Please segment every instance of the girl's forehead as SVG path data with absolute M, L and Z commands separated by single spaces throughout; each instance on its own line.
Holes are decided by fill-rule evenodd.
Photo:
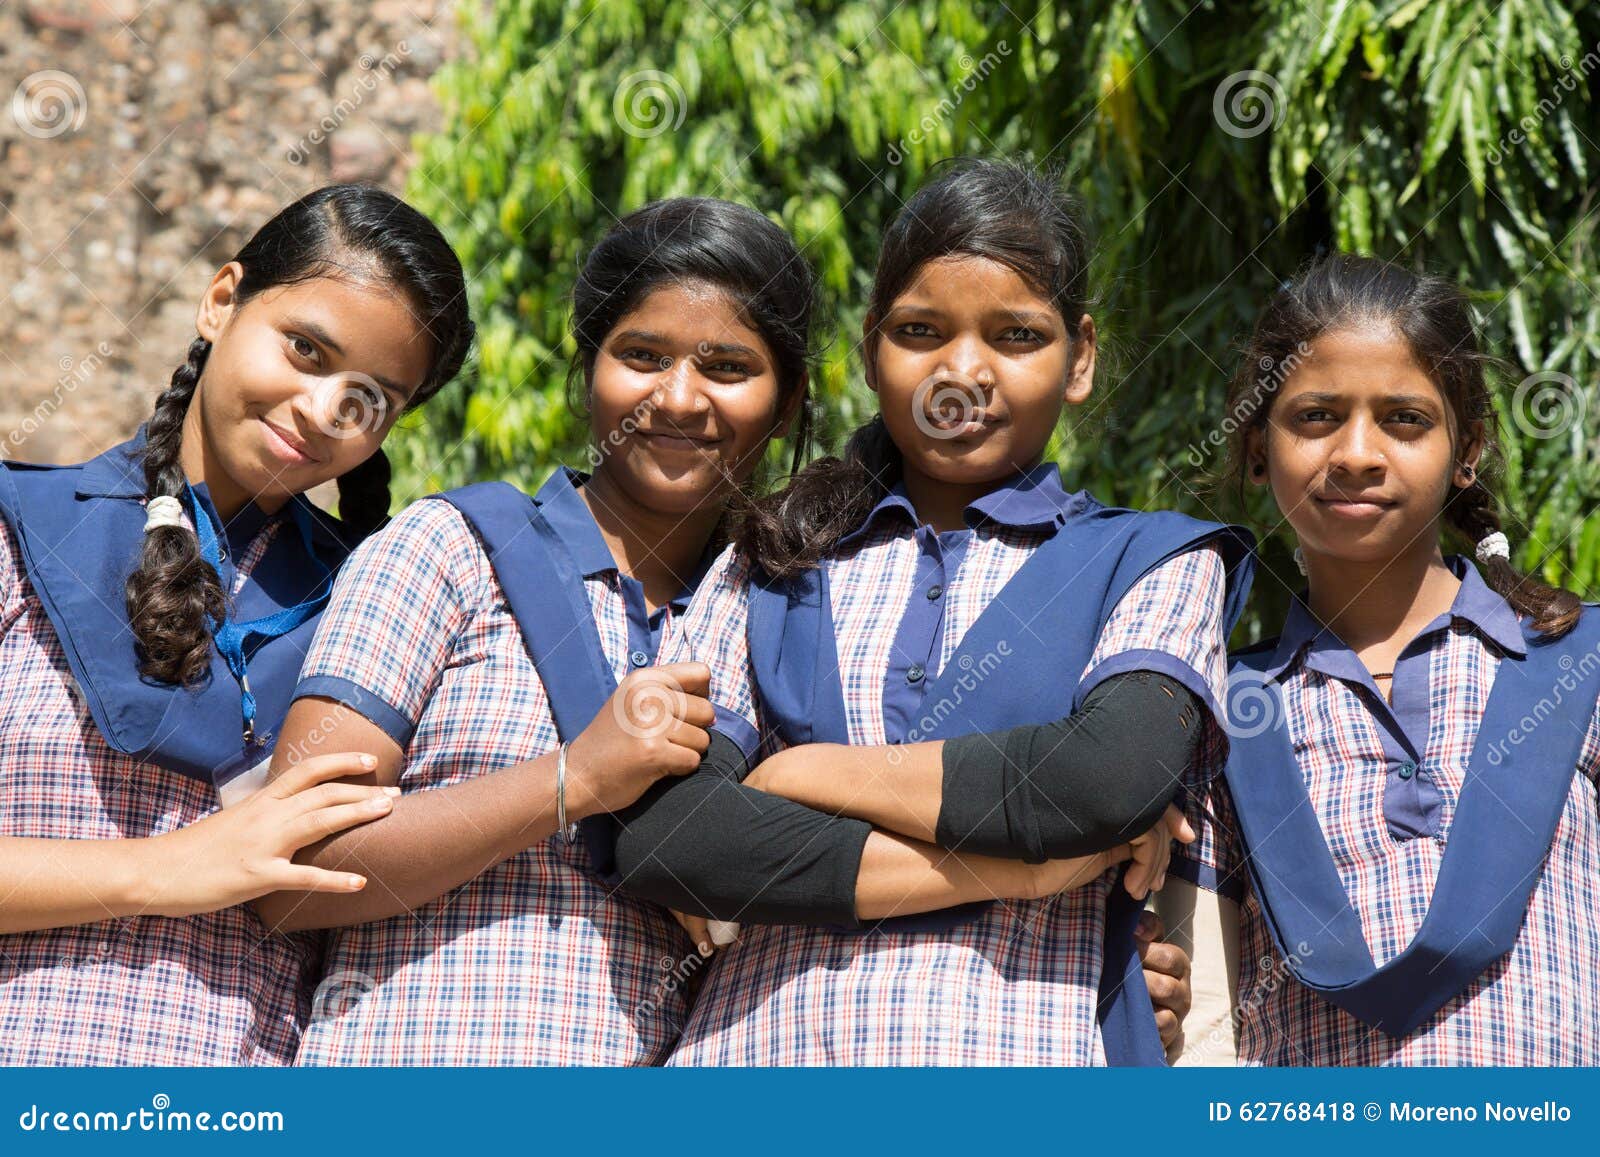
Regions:
M 645 332 L 670 341 L 723 343 L 738 342 L 766 350 L 766 343 L 759 330 L 752 325 L 742 306 L 726 288 L 705 281 L 671 281 L 653 288 L 626 314 L 619 318 L 612 328 L 612 333 Z
M 1443 394 L 1427 370 L 1415 356 L 1404 335 L 1390 325 L 1378 323 L 1342 327 L 1325 332 L 1291 353 L 1279 363 L 1288 370 L 1284 393 L 1305 390 L 1366 393 L 1376 389 L 1391 390 L 1403 384 L 1408 392 L 1426 392 L 1443 399 Z
M 1012 267 L 992 258 L 971 254 L 950 254 L 926 261 L 917 269 L 897 296 L 894 305 L 900 308 L 926 307 L 955 308 L 978 312 L 994 307 L 1010 309 L 1053 310 L 1052 303 Z

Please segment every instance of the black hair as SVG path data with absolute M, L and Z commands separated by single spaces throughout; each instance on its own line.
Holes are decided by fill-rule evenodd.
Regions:
M 926 263 L 947 256 L 974 256 L 990 259 L 1011 269 L 1055 306 L 1070 334 L 1076 334 L 1088 307 L 1090 244 L 1078 205 L 1064 190 L 1060 173 L 1012 160 L 963 158 L 940 164 L 897 215 L 884 234 L 870 296 L 864 358 L 872 365 L 880 336 L 875 328 Z M 789 577 L 818 565 L 900 479 L 903 459 L 880 414 L 851 433 L 842 456 L 827 456 L 809 464 L 783 489 L 755 502 L 735 541 L 742 557 L 769 577 Z
M 393 195 L 375 187 L 345 184 L 320 188 L 284 208 L 256 232 L 232 259 L 244 268 L 233 298 L 240 305 L 269 288 L 303 282 L 332 272 L 347 260 L 368 264 L 405 297 L 432 340 L 429 373 L 407 405 L 421 405 L 457 374 L 473 337 L 462 267 L 450 245 L 428 218 Z M 200 557 L 196 536 L 185 528 L 167 527 L 146 532 L 138 565 L 125 583 L 126 606 L 144 677 L 182 685 L 200 679 L 209 668 L 211 641 L 208 620 L 220 620 L 228 602 L 216 571 Z M 184 417 L 203 375 L 212 343 L 197 337 L 146 422 L 143 465 L 147 498 L 182 496 L 187 482 L 180 458 Z M 359 538 L 383 523 L 389 507 L 389 462 L 381 449 L 338 479 L 340 515 L 348 538 Z
M 1257 320 L 1229 390 L 1227 412 L 1234 423 L 1225 473 L 1243 492 L 1249 431 L 1265 429 L 1273 400 L 1318 337 L 1349 327 L 1378 323 L 1392 326 L 1442 394 L 1459 433 L 1480 422 L 1485 438 L 1484 453 L 1467 487 L 1452 485 L 1442 511 L 1446 524 L 1458 534 L 1470 555 L 1482 538 L 1501 529 L 1496 490 L 1487 477 L 1497 424 L 1489 380 L 1503 368 L 1485 349 L 1464 293 L 1453 281 L 1369 257 L 1333 253 L 1307 265 L 1278 291 Z M 1521 573 L 1506 559 L 1493 557 L 1481 566 L 1487 584 L 1541 632 L 1556 638 L 1574 627 L 1582 607 L 1577 595 Z

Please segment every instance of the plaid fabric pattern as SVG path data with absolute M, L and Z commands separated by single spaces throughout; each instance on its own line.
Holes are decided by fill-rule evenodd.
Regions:
M 320 942 L 316 935 L 270 936 L 247 905 L 187 918 L 134 917 L 66 928 L 0 936 L 0 1064 L 27 1065 L 274 1065 L 291 1063 L 309 1008 Z M 17 543 L 10 527 L 0 522 L 0 745 L 0 836 L 33 838 L 110 839 L 156 836 L 191 824 L 218 809 L 216 793 L 210 786 L 115 752 L 104 741 L 84 705 L 59 641 L 22 568 Z M 238 559 L 234 594 L 238 593 L 284 522 L 272 519 Z
M 1271 938 L 1245 869 L 1237 822 L 1225 780 L 1205 776 L 1221 766 L 1217 750 L 1191 786 L 1189 812 L 1201 840 L 1175 854 L 1174 869 L 1242 902 L 1237 1052 L 1242 1063 L 1266 1065 L 1600 1065 L 1600 987 L 1595 981 L 1600 949 L 1600 722 L 1598 718 L 1588 726 L 1581 757 L 1542 877 L 1532 893 L 1523 929 L 1514 949 L 1414 1032 L 1398 1040 L 1368 1026 L 1293 981 Z M 1458 618 L 1430 637 L 1428 655 L 1428 723 L 1422 768 L 1439 791 L 1442 826 L 1437 837 L 1397 838 L 1385 823 L 1384 794 L 1388 766 L 1377 724 L 1357 685 L 1305 665 L 1306 643 L 1283 671 L 1279 685 L 1297 761 L 1341 878 L 1376 964 L 1383 965 L 1409 945 L 1426 916 L 1480 723 L 1502 656 L 1471 622 Z
M 691 946 L 666 911 L 610 891 L 590 873 L 582 837 L 568 847 L 559 837 L 541 842 L 411 913 L 330 933 L 325 971 L 297 1063 L 312 1065 L 650 1065 L 665 1059 L 685 1018 L 680 969 Z M 559 742 L 546 695 L 480 540 L 458 511 L 441 500 L 417 502 L 356 552 L 341 573 L 301 677 L 331 677 L 349 684 L 343 700 L 376 721 L 395 712 L 414 728 L 399 785 L 408 793 L 444 787 L 551 751 Z M 584 581 L 603 646 L 618 678 L 629 670 L 626 609 L 614 571 Z
M 744 926 L 740 943 L 716 954 L 671 1065 L 1086 1065 L 1106 1062 L 1094 1016 L 1101 965 L 1105 902 L 1114 873 L 1081 889 L 1043 901 L 998 902 L 976 922 L 944 933 L 848 933 L 798 926 Z M 851 743 L 884 743 L 883 698 L 896 628 L 911 601 L 920 547 L 908 518 L 883 517 L 826 563 Z M 1161 649 L 1196 670 L 1220 701 L 1226 668 L 1222 624 L 1223 565 L 1216 549 L 1207 546 L 1173 559 L 1140 580 L 1118 604 L 1085 671 L 1062 673 L 1075 679 L 1126 651 Z M 698 658 L 712 666 L 712 701 L 756 726 L 766 755 L 780 746 L 759 720 L 747 651 L 747 572 L 730 551 L 716 561 L 688 610 L 671 659 Z M 970 530 L 957 570 L 945 580 L 940 666 L 948 662 L 966 631 L 1050 532 L 987 521 Z

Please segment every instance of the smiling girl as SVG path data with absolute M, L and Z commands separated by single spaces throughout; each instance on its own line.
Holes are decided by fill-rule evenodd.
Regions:
M 617 853 L 626 888 L 695 915 L 745 923 L 740 942 L 716 958 L 672 1064 L 1025 1064 L 1160 1063 L 1163 1054 L 1132 938 L 1142 899 L 1163 873 L 1178 774 L 1193 754 L 1222 684 L 1225 637 L 1249 574 L 1245 542 L 1230 529 L 1170 515 L 1115 510 L 1065 488 L 1044 453 L 1066 405 L 1083 405 L 1093 390 L 1097 335 L 1086 305 L 1088 246 L 1074 210 L 1051 178 L 1021 165 L 979 160 L 944 166 L 908 203 L 884 236 L 863 336 L 867 379 L 881 413 L 851 437 L 843 458 L 823 458 L 754 509 L 695 597 L 672 657 L 708 662 L 717 721 L 701 772 L 654 788 L 625 815 Z M 1132 855 L 1136 862 L 1123 882 L 1109 868 Z
M 1574 596 L 1516 571 L 1485 473 L 1495 433 L 1485 354 L 1463 294 L 1450 282 L 1371 259 L 1335 256 L 1309 267 L 1278 294 L 1257 322 L 1228 411 L 1247 416 L 1234 445 L 1237 478 L 1267 487 L 1297 536 L 1307 582 L 1276 637 L 1235 657 L 1230 682 L 1232 747 L 1223 778 L 1193 784 L 1190 815 L 1202 838 L 1175 861 L 1174 871 L 1241 901 L 1238 1010 L 1240 1061 L 1276 1065 L 1593 1065 L 1600 1061 L 1600 816 L 1600 720 L 1596 720 L 1600 619 Z M 1441 550 L 1445 536 L 1459 541 L 1477 560 Z
M 315 941 L 271 937 L 243 902 L 280 886 L 349 893 L 364 886 L 361 877 L 292 864 L 291 854 L 312 840 L 384 814 L 391 800 L 379 790 L 329 782 L 366 766 L 358 753 L 306 761 L 294 775 L 256 793 L 218 814 L 218 786 L 267 757 L 335 570 L 358 539 L 386 516 L 389 490 L 380 445 L 400 410 L 421 404 L 456 374 L 472 335 L 459 262 L 431 222 L 392 196 L 376 189 L 340 185 L 316 191 L 274 216 L 212 279 L 197 309 L 197 337 L 138 436 L 77 467 L 4 466 L 0 479 L 0 917 L 0 1059 L 13 1064 L 233 1064 L 289 1062 L 308 1007 Z M 307 503 L 304 491 L 338 479 L 342 523 Z

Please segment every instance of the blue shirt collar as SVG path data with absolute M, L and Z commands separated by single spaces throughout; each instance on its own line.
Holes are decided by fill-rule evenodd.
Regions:
M 1526 640 L 1518 618 L 1507 602 L 1486 585 L 1476 568 L 1464 556 L 1448 556 L 1445 562 L 1462 582 L 1449 610 L 1432 621 L 1417 635 L 1417 639 L 1447 628 L 1458 619 L 1504 653 L 1520 658 L 1526 655 Z M 1267 678 L 1276 678 L 1304 652 L 1307 665 L 1340 678 L 1359 678 L 1361 663 L 1333 632 L 1323 627 L 1306 604 L 1303 592 L 1293 599 L 1271 663 L 1264 673 Z
M 146 490 L 142 461 L 145 444 L 145 429 L 141 426 L 134 438 L 113 447 L 86 463 L 80 472 L 76 494 L 86 497 L 144 498 Z
M 1000 486 L 970 503 L 964 511 L 964 520 L 969 528 L 985 523 L 1015 529 L 1055 530 L 1071 515 L 1082 509 L 1090 501 L 1085 491 L 1067 493 L 1062 485 L 1058 465 L 1046 461 L 1025 472 L 1019 472 Z M 838 546 L 844 547 L 866 535 L 882 519 L 895 510 L 913 527 L 920 523 L 902 483 L 897 483 L 873 508 L 857 528 L 841 537 Z
M 615 560 L 579 490 L 589 476 L 562 465 L 553 473 L 534 495 L 534 501 L 550 526 L 567 548 L 584 578 L 593 578 L 609 573 L 620 573 Z M 676 612 L 684 608 L 713 560 L 715 551 L 708 549 L 681 592 L 669 603 Z

